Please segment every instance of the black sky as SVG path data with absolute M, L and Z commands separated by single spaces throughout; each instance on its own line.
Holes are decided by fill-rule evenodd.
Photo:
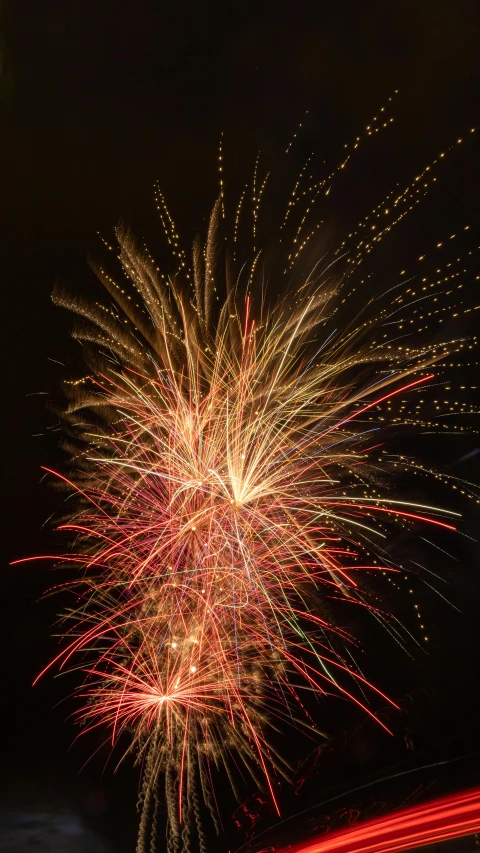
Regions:
M 410 0 L 379 2 L 253 0 L 240 3 L 133 0 L 3 0 L 0 40 L 1 247 L 4 355 L 2 362 L 4 503 L 4 537 L 6 560 L 55 548 L 55 535 L 43 522 L 58 506 L 58 496 L 40 480 L 40 466 L 60 464 L 54 418 L 38 391 L 53 393 L 63 373 L 51 360 L 71 361 L 70 322 L 49 300 L 56 279 L 79 289 L 91 287 L 86 256 L 102 254 L 96 231 L 106 234 L 122 218 L 141 233 L 153 233 L 155 225 L 152 185 L 157 177 L 188 241 L 216 198 L 216 152 L 220 132 L 224 130 L 228 169 L 249 171 L 258 148 L 268 152 L 280 149 L 308 108 L 305 144 L 327 160 L 367 122 L 378 106 L 397 88 L 395 131 L 364 165 L 351 206 L 356 213 L 359 189 L 373 199 L 393 181 L 409 177 L 439 150 L 476 123 L 479 97 L 480 4 L 474 0 Z M 27 810 L 35 807 L 72 808 L 91 821 L 122 850 L 135 835 L 135 777 L 126 768 L 117 780 L 97 762 L 78 775 L 90 749 L 80 746 L 66 753 L 75 733 L 63 707 L 51 709 L 68 691 L 68 684 L 47 680 L 32 691 L 30 683 L 56 646 L 47 636 L 58 603 L 35 603 L 51 579 L 41 568 L 4 569 L 2 671 L 4 776 L 1 789 L 4 810 Z M 478 548 L 463 547 L 452 594 L 465 611 L 460 619 L 443 610 L 438 616 L 437 643 L 427 663 L 407 660 L 400 664 L 403 692 L 417 696 L 426 690 L 425 717 L 418 711 L 419 740 L 437 754 L 460 755 L 475 747 L 474 705 L 479 604 Z M 445 221 L 476 222 L 478 186 L 474 145 L 455 156 L 425 227 L 428 240 Z M 368 772 L 381 772 L 389 759 L 369 734 Z M 448 464 L 475 449 L 479 439 L 471 437 L 439 454 Z M 427 735 L 425 719 L 431 720 L 433 707 L 437 734 Z M 352 216 L 347 193 L 337 215 Z M 378 673 L 386 672 L 379 650 Z M 469 531 L 476 526 L 467 511 Z M 475 457 L 466 466 L 471 477 Z

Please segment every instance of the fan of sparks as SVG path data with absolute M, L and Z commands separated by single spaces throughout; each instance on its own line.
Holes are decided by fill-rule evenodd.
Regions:
M 338 599 L 368 610 L 402 644 L 402 627 L 383 609 L 376 578 L 397 570 L 387 545 L 395 527 L 456 529 L 454 511 L 401 500 L 390 482 L 399 459 L 384 448 L 385 428 L 398 408 L 427 395 L 441 360 L 470 343 L 399 332 L 406 317 L 437 312 L 442 283 L 413 286 L 411 276 L 354 298 L 352 284 L 367 256 L 419 199 L 417 182 L 385 200 L 370 217 L 382 224 L 372 233 L 364 220 L 339 248 L 312 261 L 308 252 L 319 235 L 308 216 L 314 202 L 327 196 L 346 160 L 324 180 L 308 185 L 308 173 L 300 174 L 280 230 L 279 263 L 268 265 L 259 249 L 260 203 L 265 188 L 256 166 L 253 187 L 253 247 L 241 250 L 245 192 L 235 213 L 229 242 L 223 183 L 204 240 L 195 241 L 192 258 L 184 249 L 159 189 L 156 201 L 173 257 L 173 273 L 164 276 L 147 249 L 122 228 L 115 231 L 122 273 L 115 279 L 103 267 L 95 270 L 112 299 L 105 307 L 56 293 L 55 300 L 81 317 L 73 335 L 82 342 L 89 366 L 88 376 L 67 384 L 71 398 L 66 418 L 72 435 L 72 474 L 60 477 L 78 497 L 75 511 L 60 527 L 72 533 L 72 550 L 62 558 L 79 567 L 75 606 L 64 616 L 67 645 L 56 662 L 84 670 L 80 717 L 85 730 L 106 725 L 113 743 L 126 734 L 143 770 L 139 851 L 154 845 L 156 810 L 165 802 L 170 850 L 189 849 L 194 832 L 201 849 L 206 847 L 200 818 L 205 802 L 218 823 L 213 776 L 223 767 L 235 788 L 234 762 L 242 761 L 257 784 L 266 786 L 276 807 L 275 780 L 289 771 L 268 732 L 302 726 L 314 739 L 321 736 L 308 696 L 336 694 L 359 704 L 368 715 L 389 700 L 365 680 L 355 661 L 356 640 L 330 617 Z

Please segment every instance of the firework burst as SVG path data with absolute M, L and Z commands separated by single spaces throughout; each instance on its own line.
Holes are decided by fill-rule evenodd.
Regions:
M 279 230 L 283 242 L 271 271 L 259 252 L 260 206 L 266 184 L 255 167 L 253 187 L 253 251 L 249 262 L 238 262 L 245 193 L 234 213 L 230 244 L 224 187 L 211 215 L 206 242 L 196 241 L 190 261 L 159 189 L 156 201 L 174 260 L 174 273 L 164 276 L 150 254 L 123 229 L 115 231 L 123 276 L 115 279 L 103 267 L 95 270 L 113 300 L 109 306 L 87 304 L 57 292 L 53 299 L 81 317 L 73 336 L 83 342 L 89 365 L 88 376 L 67 384 L 71 400 L 66 416 L 72 438 L 73 474 L 59 478 L 78 494 L 77 511 L 60 527 L 71 532 L 74 548 L 60 559 L 78 566 L 77 603 L 65 616 L 66 647 L 55 661 L 63 668 L 80 665 L 85 674 L 79 716 L 86 730 L 99 725 L 108 727 L 113 744 L 126 731 L 143 773 L 138 851 L 155 850 L 158 808 L 165 802 L 169 851 L 206 847 L 200 818 L 203 800 L 218 825 L 211 770 L 224 766 L 235 789 L 231 758 L 234 754 L 277 803 L 272 780 L 289 769 L 268 738 L 268 730 L 293 725 L 321 736 L 303 695 L 336 693 L 356 702 L 374 717 L 370 699 L 383 694 L 367 682 L 354 660 L 356 640 L 331 619 L 331 607 L 341 599 L 367 610 L 402 643 L 402 626 L 382 608 L 375 577 L 398 571 L 386 545 L 394 527 L 432 526 L 454 531 L 456 512 L 401 500 L 388 482 L 400 459 L 383 448 L 385 425 L 410 419 L 404 408 L 433 382 L 437 362 L 471 344 L 462 339 L 429 341 L 417 310 L 437 312 L 443 283 L 420 285 L 417 295 L 409 277 L 371 294 L 352 313 L 354 277 L 370 252 L 418 200 L 418 182 L 387 198 L 371 215 L 383 224 L 368 238 L 366 220 L 336 249 L 304 267 L 316 230 L 309 217 L 316 200 L 327 196 L 346 159 L 324 181 L 309 183 L 303 171 L 297 181 Z M 416 331 L 407 338 L 399 330 L 407 317 L 415 317 Z M 268 291 L 284 291 L 285 297 L 267 298 Z

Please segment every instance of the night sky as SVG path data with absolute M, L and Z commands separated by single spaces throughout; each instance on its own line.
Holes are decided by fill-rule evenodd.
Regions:
M 95 293 L 87 258 L 103 256 L 97 232 L 107 236 L 121 219 L 154 242 L 157 226 L 152 185 L 158 179 L 187 244 L 204 223 L 217 194 L 216 159 L 220 133 L 224 131 L 227 180 L 250 175 L 257 151 L 280 152 L 308 109 L 298 158 L 314 149 L 320 161 L 337 162 L 342 143 L 352 139 L 396 88 L 395 124 L 352 172 L 352 189 L 340 193 L 335 222 L 366 212 L 397 181 L 404 181 L 476 123 L 479 98 L 480 4 L 474 0 L 409 0 L 386 2 L 279 0 L 236 3 L 138 0 L 6 0 L 1 4 L 0 79 L 2 329 L 3 451 L 3 538 L 6 565 L 2 583 L 2 775 L 0 791 L 0 853 L 35 850 L 128 851 L 135 847 L 137 774 L 126 764 L 115 776 L 104 752 L 80 770 L 101 740 L 75 743 L 71 701 L 60 702 L 75 687 L 75 678 L 45 679 L 33 690 L 30 683 L 57 648 L 49 632 L 61 602 L 39 598 L 52 581 L 52 573 L 42 566 L 7 568 L 10 559 L 55 551 L 58 545 L 52 525 L 43 523 L 59 509 L 60 497 L 41 477 L 40 465 L 62 466 L 57 417 L 51 408 L 65 371 L 57 362 L 78 366 L 79 350 L 69 338 L 72 319 L 53 305 L 50 296 L 56 280 L 83 294 Z M 374 632 L 364 637 L 370 660 L 369 675 L 384 689 L 404 698 L 405 716 L 396 722 L 391 744 L 354 714 L 324 710 L 332 747 L 323 769 L 309 769 L 297 801 L 285 794 L 285 814 L 311 805 L 354 780 L 386 776 L 392 768 L 413 769 L 429 762 L 453 760 L 446 770 L 423 772 L 391 797 L 406 798 L 419 784 L 440 791 L 476 782 L 473 753 L 480 748 L 474 698 L 478 667 L 480 594 L 478 545 L 464 538 L 455 545 L 458 563 L 437 566 L 450 580 L 449 596 L 461 613 L 435 601 L 426 602 L 431 640 L 429 655 L 403 656 Z M 478 244 L 478 144 L 472 141 L 450 158 L 436 192 L 412 226 L 396 233 L 389 248 L 399 260 L 456 223 L 472 225 L 472 245 Z M 478 436 L 474 433 L 431 447 L 432 461 L 473 480 Z M 248 819 L 236 835 L 229 803 L 226 825 L 231 850 L 244 842 Z M 478 533 L 478 520 L 459 498 L 469 536 Z M 259 819 L 258 829 L 275 821 L 267 806 Z

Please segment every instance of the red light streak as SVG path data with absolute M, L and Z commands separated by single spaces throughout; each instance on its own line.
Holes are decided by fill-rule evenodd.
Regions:
M 324 836 L 306 844 L 289 846 L 282 849 L 281 853 L 348 853 L 395 853 L 472 834 L 480 831 L 480 787 L 473 790 L 450 796 L 388 815 L 379 819 L 372 820 L 332 835 Z

